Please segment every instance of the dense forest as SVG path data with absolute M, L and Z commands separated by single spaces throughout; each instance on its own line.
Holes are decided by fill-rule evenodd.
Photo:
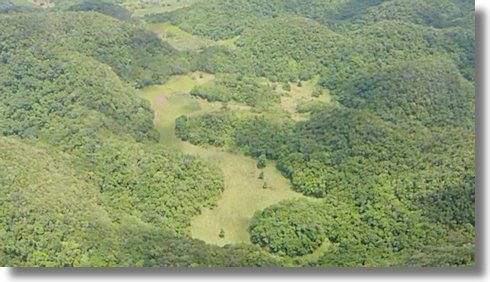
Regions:
M 475 266 L 475 47 L 474 2 L 469 0 L 205 0 L 101 0 L 0 0 L 0 225 L 0 266 L 285 266 L 314 267 L 345 266 Z M 291 191 L 299 196 L 276 202 L 246 217 L 246 242 L 234 242 L 229 231 L 222 228 L 214 236 L 227 242 L 219 245 L 193 235 L 191 231 L 195 218 L 209 210 L 215 210 L 229 187 L 229 174 L 223 172 L 218 163 L 186 150 L 189 146 L 211 152 L 215 150 L 254 159 L 260 175 L 244 175 L 251 180 L 240 184 L 243 191 L 258 180 L 266 193 L 275 193 L 269 169 L 277 169 Z M 162 116 L 173 115 L 181 101 L 191 101 L 170 125 L 162 125 Z M 141 98 L 147 89 L 172 83 L 154 100 Z M 161 140 L 178 139 L 182 146 L 173 146 Z M 192 84 L 181 79 L 193 75 Z M 183 42 L 194 48 L 182 49 Z

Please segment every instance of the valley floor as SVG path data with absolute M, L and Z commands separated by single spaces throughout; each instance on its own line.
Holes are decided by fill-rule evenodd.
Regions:
M 225 179 L 225 189 L 221 198 L 214 207 L 204 209 L 201 214 L 192 219 L 191 236 L 219 246 L 232 243 L 249 243 L 248 227 L 250 218 L 258 211 L 283 200 L 297 198 L 306 198 L 305 196 L 292 190 L 288 180 L 282 176 L 272 162 L 263 170 L 257 168 L 256 161 L 252 158 L 220 148 L 195 146 L 176 137 L 174 132 L 175 120 L 179 116 L 218 110 L 222 107 L 221 103 L 212 103 L 190 96 L 189 92 L 194 86 L 203 84 L 213 79 L 212 75 L 204 73 L 197 72 L 184 75 L 173 76 L 164 85 L 151 86 L 140 91 L 140 96 L 150 101 L 155 114 L 155 124 L 160 132 L 162 144 L 201 158 L 222 171 Z M 230 103 L 227 107 L 245 109 L 246 106 Z M 260 172 L 264 171 L 264 179 L 259 179 Z M 225 237 L 219 235 L 222 229 Z

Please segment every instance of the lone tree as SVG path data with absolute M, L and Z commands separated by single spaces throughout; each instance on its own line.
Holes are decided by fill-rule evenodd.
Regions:
M 225 232 L 223 228 L 221 228 L 219 234 L 219 238 L 222 238 L 222 240 L 225 236 Z
M 263 154 L 262 154 L 258 157 L 257 164 L 257 168 L 262 169 L 266 167 L 266 161 L 267 159 L 265 155 Z
M 284 84 L 283 82 L 282 88 L 283 90 L 288 92 L 291 91 L 291 87 L 289 83 L 285 82 Z
M 261 171 L 258 177 L 258 179 L 259 179 L 263 180 L 264 178 L 264 173 L 265 172 Z

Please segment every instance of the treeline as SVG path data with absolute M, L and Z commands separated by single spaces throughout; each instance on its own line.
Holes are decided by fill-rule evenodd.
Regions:
M 256 77 L 245 77 L 240 75 L 230 74 L 219 74 L 212 81 L 204 85 L 194 87 L 190 93 L 191 95 L 205 99 L 211 102 L 217 101 L 224 102 L 236 101 L 237 102 L 246 104 L 252 107 L 263 108 L 279 102 L 279 96 L 274 91 L 274 89 L 267 84 L 258 82 Z
M 210 1 L 200 1 L 193 4 L 192 6 L 168 13 L 149 15 L 146 20 L 153 22 L 169 21 L 187 31 L 197 35 L 208 37 L 215 39 L 225 39 L 237 36 L 249 28 L 255 27 L 255 24 L 261 20 L 274 18 L 287 13 L 317 20 L 320 22 L 329 18 L 345 18 L 345 15 L 337 15 L 338 13 L 351 15 L 348 10 L 360 11 L 360 7 L 365 7 L 380 1 L 366 1 L 356 0 L 352 1 L 336 0 L 326 2 L 321 0 L 306 1 L 285 0 L 287 1 L 277 0 L 270 1 L 262 0 L 233 0 L 229 1 L 221 0 L 212 0 Z
M 317 0 L 304 1 L 288 0 L 275 0 L 271 1 L 261 0 L 209 0 L 195 3 L 190 7 L 168 13 L 149 15 L 148 21 L 169 21 L 178 25 L 183 29 L 194 34 L 219 39 L 231 38 L 241 34 L 246 29 L 252 27 L 260 20 L 274 18 L 283 14 L 292 14 L 311 19 L 337 30 L 351 29 L 352 25 L 357 26 L 382 20 L 397 20 L 432 26 L 438 28 L 453 26 L 463 19 L 471 15 L 474 11 L 474 2 L 470 0 L 432 0 L 428 1 L 416 0 L 409 2 L 401 0 L 333 0 L 329 1 Z
M 38 7 L 37 7 L 31 3 L 25 0 L 0 0 L 0 13 L 8 13 L 29 12 L 33 12 L 38 10 Z
M 81 2 L 76 2 L 67 9 L 73 11 L 93 11 L 108 15 L 124 21 L 127 21 L 131 19 L 132 13 L 126 9 L 116 4 L 109 1 L 93 0 L 85 0 Z

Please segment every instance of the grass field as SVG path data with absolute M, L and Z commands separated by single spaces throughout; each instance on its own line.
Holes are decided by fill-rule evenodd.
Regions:
M 297 121 L 301 120 L 305 120 L 309 118 L 309 113 L 298 113 L 297 108 L 300 103 L 305 102 L 311 101 L 330 102 L 331 98 L 328 94 L 324 94 L 318 97 L 313 97 L 312 94 L 318 82 L 318 76 L 312 79 L 307 81 L 301 81 L 301 87 L 296 83 L 289 83 L 291 91 L 287 92 L 281 89 L 281 84 L 276 85 L 277 92 L 281 95 L 281 105 L 283 109 L 290 113 L 291 117 L 292 118 Z
M 147 24 L 147 28 L 148 28 L 158 34 L 163 40 L 167 42 L 175 48 L 182 51 L 185 50 L 195 51 L 211 45 L 216 44 L 214 41 L 201 37 L 193 35 L 184 31 L 178 27 L 169 23 L 153 23 Z
M 248 226 L 249 220 L 255 212 L 282 200 L 305 196 L 291 190 L 288 180 L 283 177 L 271 162 L 264 170 L 264 180 L 258 178 L 261 171 L 256 166 L 256 161 L 249 157 L 223 149 L 214 147 L 204 148 L 182 141 L 175 136 L 174 127 L 176 118 L 184 114 L 201 113 L 199 112 L 218 110 L 222 107 L 221 103 L 210 103 L 204 100 L 192 97 L 187 93 L 196 85 L 200 85 L 212 80 L 213 75 L 196 72 L 185 75 L 174 76 L 162 85 L 149 87 L 140 91 L 140 96 L 149 100 L 155 112 L 155 124 L 161 134 L 161 142 L 166 146 L 200 157 L 207 162 L 221 169 L 225 178 L 225 190 L 214 208 L 207 208 L 192 220 L 191 235 L 206 242 L 218 245 L 222 245 L 230 243 L 245 243 L 249 242 Z M 241 105 L 230 103 L 228 107 L 245 108 Z M 223 229 L 225 234 L 224 238 L 220 238 L 219 233 Z M 266 182 L 266 187 L 264 190 L 264 182 Z
M 181 29 L 177 26 L 173 25 L 169 23 L 147 23 L 147 28 L 153 31 L 159 35 L 163 40 L 167 42 L 175 48 L 182 51 L 185 50 L 192 51 L 196 51 L 206 47 L 216 45 L 220 45 L 225 46 L 231 49 L 236 48 L 235 43 L 238 37 L 232 38 L 231 39 L 215 41 L 210 39 L 194 35 L 187 32 Z
M 172 76 L 165 84 L 148 87 L 140 91 L 140 96 L 150 101 L 151 105 L 155 112 L 155 118 L 154 122 L 156 127 L 159 131 L 161 136 L 161 142 L 165 145 L 180 149 L 181 140 L 176 137 L 174 133 L 175 119 L 182 115 L 203 110 L 211 110 L 219 105 L 213 105 L 202 100 L 194 99 L 188 94 L 194 86 L 203 84 L 213 79 L 213 75 L 197 72 L 185 75 Z
M 206 209 L 198 216 L 194 218 L 192 222 L 191 233 L 192 236 L 213 244 L 222 245 L 236 243 L 250 243 L 248 231 L 249 221 L 256 211 L 263 209 L 282 200 L 296 198 L 305 197 L 304 196 L 291 190 L 288 180 L 283 177 L 272 164 L 268 165 L 264 170 L 264 181 L 258 178 L 261 170 L 257 169 L 255 160 L 247 157 L 213 148 L 202 153 L 202 149 L 196 150 L 193 147 L 194 154 L 198 155 L 218 166 L 223 172 L 225 179 L 225 189 L 221 198 L 217 203 L 216 207 Z M 220 230 L 224 230 L 225 234 L 224 238 L 219 237 Z M 264 189 L 264 182 L 268 184 Z

